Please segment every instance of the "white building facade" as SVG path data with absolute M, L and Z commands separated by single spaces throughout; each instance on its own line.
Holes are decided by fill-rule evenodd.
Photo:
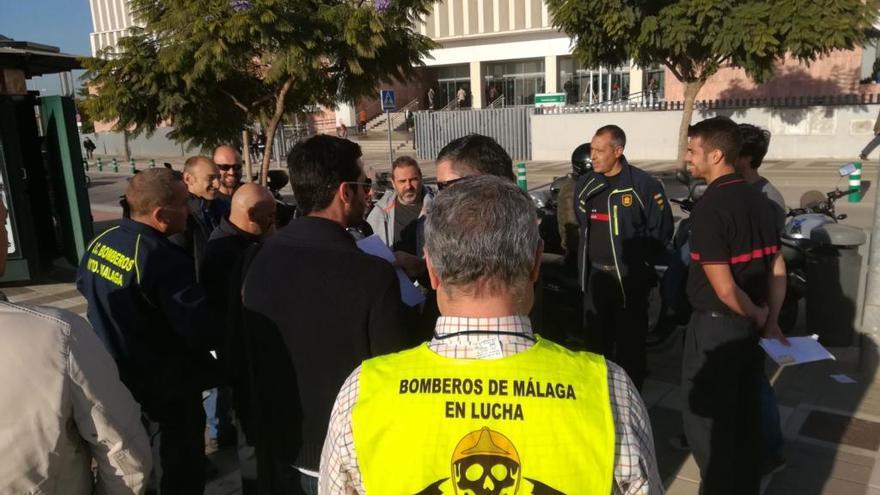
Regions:
M 93 30 L 90 34 L 92 56 L 96 56 L 99 51 L 107 47 L 113 47 L 117 46 L 119 39 L 126 35 L 128 29 L 135 25 L 128 0 L 89 0 L 92 17 Z

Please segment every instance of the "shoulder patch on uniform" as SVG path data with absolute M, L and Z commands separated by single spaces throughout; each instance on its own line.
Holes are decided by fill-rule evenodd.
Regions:
M 623 207 L 628 207 L 632 206 L 633 200 L 633 198 L 631 194 L 623 194 L 621 198 L 621 202 Z

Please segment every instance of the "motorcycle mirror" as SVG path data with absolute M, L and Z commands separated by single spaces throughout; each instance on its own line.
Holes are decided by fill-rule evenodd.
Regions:
M 847 163 L 839 168 L 839 176 L 842 177 L 848 176 L 855 172 L 859 168 L 853 163 Z
M 677 181 L 686 186 L 689 186 L 692 178 L 690 174 L 685 170 L 680 169 L 676 171 L 675 176 Z

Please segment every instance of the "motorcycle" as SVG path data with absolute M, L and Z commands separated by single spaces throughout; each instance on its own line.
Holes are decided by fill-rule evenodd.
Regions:
M 689 243 L 690 231 L 690 217 L 680 219 L 676 226 L 671 246 L 666 255 L 665 264 L 654 265 L 659 281 L 659 309 L 651 326 L 646 342 L 647 347 L 656 347 L 662 345 L 674 332 L 678 326 L 688 324 L 692 310 L 686 294 L 686 289 L 690 257 Z M 697 202 L 703 195 L 707 186 L 703 180 L 694 180 L 687 172 L 679 170 L 676 174 L 676 180 L 687 188 L 687 195 L 683 197 L 669 198 L 670 202 L 678 205 L 684 214 L 689 216 Z
M 866 236 L 859 228 L 836 224 L 847 218 L 847 214 L 837 214 L 835 206 L 836 201 L 845 196 L 849 195 L 852 191 L 836 189 L 825 194 L 814 190 L 805 192 L 801 199 L 799 208 L 791 209 L 786 216 L 786 220 L 781 239 L 783 258 L 786 264 L 787 280 L 786 297 L 780 312 L 779 325 L 784 333 L 790 333 L 795 326 L 799 312 L 800 300 L 806 297 L 808 284 L 807 261 L 810 256 L 839 244 L 842 239 L 855 239 L 857 243 Z M 846 164 L 838 169 L 841 180 L 856 171 L 855 164 Z M 834 225 L 833 236 L 828 235 L 828 225 Z

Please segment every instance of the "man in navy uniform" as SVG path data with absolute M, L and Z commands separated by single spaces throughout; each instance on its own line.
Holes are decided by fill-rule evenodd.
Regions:
M 157 431 L 159 462 L 155 462 L 162 495 L 203 493 L 205 481 L 204 437 L 205 417 L 201 402 L 201 391 L 216 385 L 216 371 L 209 350 L 215 347 L 221 335 L 202 289 L 196 284 L 193 261 L 184 250 L 172 244 L 166 237 L 185 230 L 188 214 L 186 185 L 170 169 L 149 169 L 131 178 L 125 197 L 131 209 L 131 217 L 97 236 L 88 247 L 77 273 L 77 288 L 88 301 L 88 319 L 118 365 L 121 379 L 141 405 L 153 434 Z

